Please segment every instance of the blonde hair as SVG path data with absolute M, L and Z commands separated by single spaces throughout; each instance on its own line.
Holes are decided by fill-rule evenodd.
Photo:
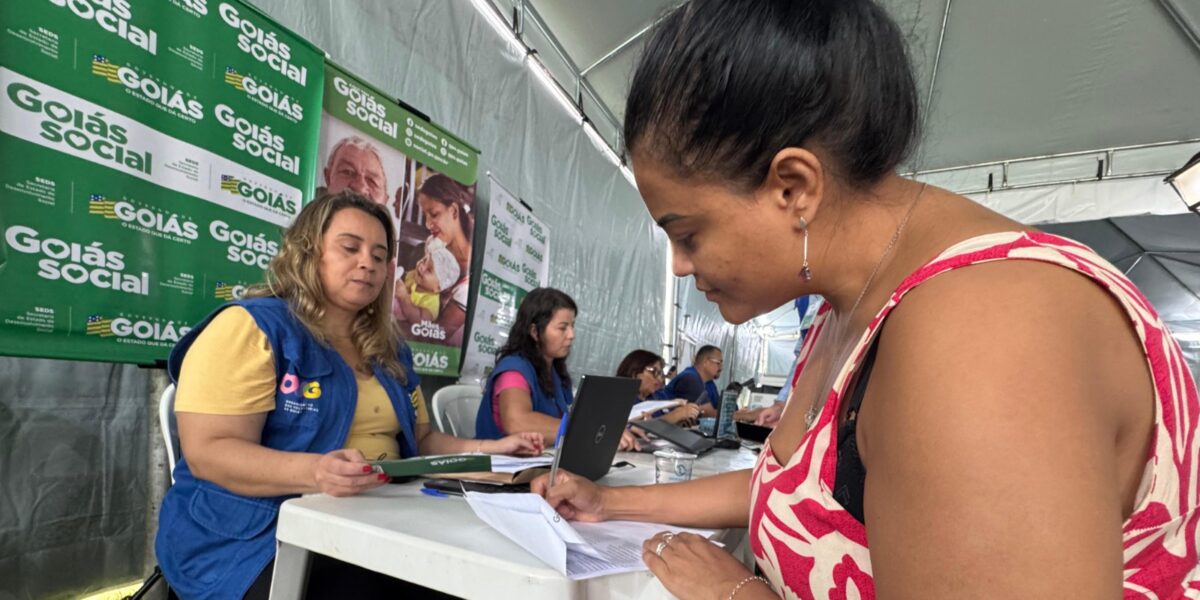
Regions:
M 384 228 L 387 240 L 387 258 L 390 262 L 396 255 L 396 238 L 394 226 L 385 210 L 367 198 L 349 189 L 338 193 L 323 195 L 305 206 L 290 227 L 284 231 L 281 250 L 271 261 L 265 282 L 250 287 L 243 297 L 277 297 L 286 301 L 292 313 L 316 339 L 328 345 L 330 335 L 321 327 L 326 299 L 319 273 L 319 264 L 322 253 L 322 238 L 335 214 L 346 209 L 360 210 L 377 219 Z M 351 341 L 361 356 L 362 364 L 352 366 L 358 370 L 377 365 L 404 384 L 408 376 L 398 358 L 398 352 L 403 343 L 393 321 L 391 311 L 392 281 L 385 281 L 384 288 L 373 302 L 359 311 L 351 326 Z

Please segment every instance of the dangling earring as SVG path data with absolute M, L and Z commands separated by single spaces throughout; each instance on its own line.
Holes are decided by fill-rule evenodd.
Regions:
M 799 226 L 804 234 L 803 251 L 803 259 L 802 268 L 799 273 L 799 277 L 806 282 L 812 280 L 812 273 L 809 267 L 808 256 L 808 237 L 809 237 L 807 229 L 808 225 L 807 221 L 802 217 L 799 218 Z

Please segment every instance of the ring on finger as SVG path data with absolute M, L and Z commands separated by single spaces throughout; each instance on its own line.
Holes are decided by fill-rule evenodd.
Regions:
M 664 545 L 669 545 L 672 541 L 676 534 L 669 532 L 663 535 L 663 540 Z
M 661 558 L 662 552 L 669 543 L 665 541 L 660 541 L 655 548 L 654 553 Z

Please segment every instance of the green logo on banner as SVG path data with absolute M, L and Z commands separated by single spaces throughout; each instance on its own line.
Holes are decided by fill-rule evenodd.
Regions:
M 117 36 L 152 55 L 157 55 L 157 32 L 152 29 L 144 29 L 131 23 L 132 17 L 130 2 L 126 0 L 110 0 L 102 2 L 90 2 L 86 0 L 50 0 L 50 4 L 62 8 L 66 8 L 78 18 L 96 23 L 100 28 Z
M 222 19 L 228 26 L 238 30 L 237 48 L 248 55 L 301 86 L 306 86 L 308 71 L 306 66 L 297 65 L 291 62 L 292 54 L 290 46 L 278 39 L 273 31 L 267 31 L 250 19 L 242 17 L 237 8 L 228 3 L 222 2 L 218 10 Z
M 111 330 L 112 319 L 107 318 L 100 315 L 91 315 L 87 317 L 86 330 L 86 335 L 96 335 L 102 337 L 111 337 L 113 334 Z
M 66 241 L 54 238 L 41 239 L 38 230 L 26 226 L 14 225 L 5 230 L 5 240 L 10 248 L 20 253 L 40 255 L 37 276 L 50 281 L 64 280 L 72 284 L 88 284 L 96 288 L 117 290 L 136 295 L 148 295 L 150 291 L 148 271 L 137 274 L 125 273 L 125 255 L 117 251 L 106 251 L 101 248 L 102 242 L 96 241 L 86 244 Z
M 189 324 L 171 320 L 131 318 L 124 316 L 112 318 L 99 314 L 93 314 L 86 317 L 86 335 L 97 336 L 102 338 L 113 337 L 120 343 L 165 347 L 171 347 L 192 328 Z
M 408 342 L 413 354 L 414 366 L 418 373 L 456 373 L 459 367 L 459 349 L 418 342 Z
M 302 121 L 304 114 L 303 105 L 295 99 L 280 91 L 247 75 L 242 74 L 232 67 L 226 67 L 224 81 L 235 89 L 246 94 L 253 101 L 294 122 Z
M 244 294 L 246 287 L 244 284 L 230 284 L 223 281 L 217 281 L 214 290 L 214 297 L 221 300 L 227 301 L 231 301 L 235 299 L 240 299 Z

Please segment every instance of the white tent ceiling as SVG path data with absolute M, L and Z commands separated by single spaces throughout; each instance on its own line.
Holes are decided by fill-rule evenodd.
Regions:
M 926 136 L 917 169 L 936 169 L 1026 157 L 1200 138 L 1200 120 L 1194 107 L 1200 91 L 1200 0 L 881 0 L 897 20 L 908 39 L 922 99 L 928 103 Z M 644 31 L 677 0 L 491 0 L 509 20 L 516 11 L 527 10 L 546 29 L 601 102 L 620 123 L 630 73 L 645 41 Z M 537 39 L 543 33 L 526 23 L 522 33 L 570 95 L 576 95 L 572 72 Z M 587 98 L 583 109 L 595 123 L 604 120 L 598 110 L 587 111 Z

